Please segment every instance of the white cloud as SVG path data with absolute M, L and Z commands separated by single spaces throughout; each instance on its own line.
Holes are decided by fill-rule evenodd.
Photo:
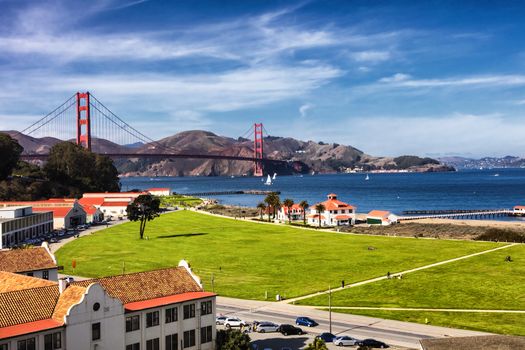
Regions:
M 307 112 L 313 108 L 314 106 L 315 105 L 308 103 L 304 103 L 306 104 L 301 105 L 299 109 L 300 114 L 302 118 L 305 118 L 307 116 Z
M 379 82 L 384 83 L 396 83 L 406 81 L 410 79 L 411 77 L 412 76 L 405 74 L 401 73 L 397 73 L 390 77 L 385 77 L 380 79 Z
M 400 73 L 398 73 L 390 77 L 381 78 L 378 82 L 388 86 L 410 88 L 425 88 L 448 87 L 464 87 L 468 86 L 475 87 L 510 86 L 518 86 L 525 85 L 525 75 L 486 75 L 476 76 L 458 77 L 438 79 L 415 79 L 408 75 Z
M 355 61 L 359 62 L 376 63 L 385 61 L 391 58 L 391 53 L 387 51 L 361 51 L 359 52 L 355 52 L 351 54 L 351 56 Z
M 525 99 L 521 100 L 515 101 L 515 104 L 518 105 L 525 105 Z

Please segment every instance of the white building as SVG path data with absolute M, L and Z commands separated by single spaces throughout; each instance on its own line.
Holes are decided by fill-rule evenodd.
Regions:
M 0 250 L 0 271 L 25 275 L 53 281 L 58 281 L 58 268 L 56 259 L 49 249 L 49 245 L 45 242 L 39 247 L 35 247 L 24 249 Z
M 296 221 L 303 220 L 303 209 L 298 205 L 300 204 L 293 204 L 290 208 L 290 218 L 292 221 Z M 280 221 L 287 221 L 289 220 L 288 211 L 289 211 L 288 207 L 282 206 L 277 213 L 277 219 Z
M 47 234 L 53 230 L 53 212 L 47 211 L 34 213 L 31 206 L 0 206 L 0 249 L 18 245 L 29 239 L 40 237 Z
M 397 223 L 397 216 L 388 211 L 378 210 L 371 210 L 367 215 L 367 224 L 374 225 L 380 225 L 387 226 L 392 224 Z
M 319 203 L 324 205 L 325 209 L 322 213 L 318 213 L 315 208 L 317 204 L 310 207 L 310 213 L 308 216 L 308 224 L 318 226 L 320 221 L 322 226 L 330 226 L 351 225 L 355 225 L 356 207 L 338 200 L 336 194 L 330 193 L 326 201 Z
M 146 190 L 153 196 L 167 196 L 171 195 L 171 191 L 170 188 L 151 188 Z
M 4 278 L 0 283 L 0 330 L 0 349 L 45 350 L 49 349 L 74 350 L 133 350 L 142 349 L 149 350 L 172 349 L 209 350 L 214 349 L 215 339 L 215 294 L 203 291 L 201 284 L 185 262 L 181 262 L 180 267 L 103 278 L 72 283 L 68 287 L 63 280 L 52 285 L 46 284 L 51 282 L 23 276 L 13 275 L 9 278 Z M 19 288 L 21 278 L 35 280 L 36 287 L 25 289 Z M 7 293 L 11 285 L 13 290 Z
M 515 206 L 514 206 L 513 210 L 513 214 L 519 216 L 525 216 L 525 206 L 519 205 Z

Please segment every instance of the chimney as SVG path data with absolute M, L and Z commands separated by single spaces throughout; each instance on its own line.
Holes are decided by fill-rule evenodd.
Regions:
M 68 285 L 68 283 L 64 278 L 60 278 L 58 281 L 59 289 L 59 293 L 62 294 L 66 289 Z

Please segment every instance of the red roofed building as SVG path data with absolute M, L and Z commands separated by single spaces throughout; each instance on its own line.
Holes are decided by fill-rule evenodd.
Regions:
M 348 204 L 337 199 L 337 194 L 332 193 L 327 196 L 327 200 L 320 203 L 324 205 L 325 209 L 322 213 L 318 213 L 315 208 L 318 203 L 309 208 L 310 213 L 307 217 L 310 225 L 318 226 L 320 221 L 322 226 L 330 226 L 353 225 L 355 224 L 356 210 L 355 206 Z
M 291 208 L 290 209 L 290 219 L 293 221 L 303 220 L 303 209 L 298 205 L 300 204 L 293 204 Z M 279 210 L 277 214 L 277 216 L 278 220 L 283 221 L 287 221 L 289 217 L 288 214 L 288 207 L 286 207 L 282 206 Z
M 525 216 L 525 206 L 519 205 L 515 206 L 514 206 L 513 210 L 513 214 L 517 216 Z
M 367 215 L 367 224 L 374 225 L 383 225 L 385 226 L 390 225 L 394 223 L 397 223 L 397 216 L 388 211 L 378 210 L 371 210 Z
M 178 267 L 75 282 L 68 285 L 62 280 L 57 283 L 6 273 L 2 275 L 0 294 L 0 349 L 54 349 L 69 350 L 114 349 L 190 349 L 213 350 L 215 345 L 215 326 L 215 294 L 204 291 L 199 278 L 195 276 L 185 261 L 181 261 Z M 35 283 L 26 280 L 21 286 L 19 278 L 34 279 Z

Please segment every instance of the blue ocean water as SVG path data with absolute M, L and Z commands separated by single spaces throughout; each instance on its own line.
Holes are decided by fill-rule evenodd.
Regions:
M 336 193 L 339 199 L 358 207 L 358 212 L 367 212 L 373 209 L 386 209 L 398 214 L 404 210 L 427 209 L 476 209 L 509 208 L 519 204 L 525 205 L 525 169 L 493 169 L 491 170 L 474 170 L 445 173 L 415 173 L 369 174 L 369 181 L 365 180 L 366 174 L 338 174 L 291 176 L 278 176 L 271 187 L 264 185 L 260 178 L 250 177 L 133 177 L 121 179 L 122 190 L 143 189 L 154 187 L 170 187 L 171 191 L 184 194 L 197 192 L 247 190 L 252 189 L 281 191 L 281 199 L 290 198 L 296 201 L 306 200 L 311 204 L 324 200 L 328 193 Z M 255 206 L 264 196 L 248 195 L 215 196 L 221 203 L 248 206 Z

